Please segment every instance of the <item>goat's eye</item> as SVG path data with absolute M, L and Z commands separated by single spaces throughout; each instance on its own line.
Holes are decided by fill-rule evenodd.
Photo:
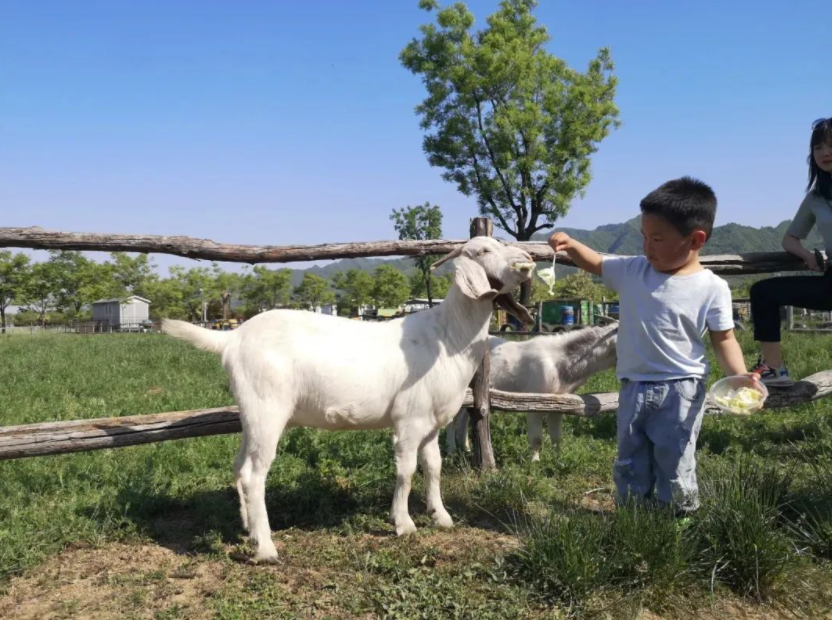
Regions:
M 479 255 L 490 253 L 491 250 L 488 248 L 484 248 L 479 251 Z

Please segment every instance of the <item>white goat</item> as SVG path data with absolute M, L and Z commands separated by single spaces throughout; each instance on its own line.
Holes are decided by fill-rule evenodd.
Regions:
M 443 303 L 432 309 L 385 323 L 367 323 L 299 311 L 273 310 L 256 316 L 231 333 L 211 331 L 180 321 L 164 321 L 163 332 L 220 355 L 241 413 L 242 444 L 234 466 L 243 522 L 256 548 L 254 562 L 274 562 L 277 556 L 265 507 L 265 481 L 281 435 L 286 426 L 305 426 L 333 430 L 393 428 L 397 478 L 391 513 L 398 536 L 416 531 L 408 510 L 408 498 L 419 452 L 427 486 L 427 508 L 436 526 L 452 527 L 452 520 L 443 505 L 440 493 L 441 458 L 437 435 L 460 408 L 466 389 L 482 360 L 487 346 L 487 333 L 494 300 L 525 322 L 533 322 L 527 311 L 513 301 L 511 290 L 530 277 L 535 265 L 527 252 L 486 237 L 477 237 L 439 261 L 456 257 L 454 282 Z
M 492 388 L 510 392 L 556 394 L 571 393 L 585 383 L 591 375 L 614 366 L 616 361 L 617 322 L 610 325 L 578 329 L 560 334 L 535 337 L 525 341 L 509 341 L 496 337 L 489 337 L 489 346 L 491 351 L 490 384 Z M 469 451 L 467 409 L 462 409 L 446 429 L 446 447 L 449 454 L 459 447 Z M 542 442 L 543 413 L 529 411 L 526 415 L 528 436 L 533 461 L 539 461 Z M 558 450 L 562 431 L 563 414 L 548 413 L 548 429 L 554 448 Z

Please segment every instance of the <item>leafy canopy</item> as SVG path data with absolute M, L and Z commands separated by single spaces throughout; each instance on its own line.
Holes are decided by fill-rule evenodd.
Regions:
M 567 212 L 575 195 L 582 195 L 591 178 L 590 158 L 600 143 L 619 123 L 614 97 L 617 82 L 609 49 L 601 48 L 584 73 L 572 69 L 544 48 L 551 38 L 532 13 L 536 0 L 503 0 L 498 11 L 488 18 L 486 29 L 471 33 L 474 17 L 461 1 L 441 10 L 435 0 L 421 0 L 420 8 L 436 12 L 436 22 L 421 26 L 421 38 L 412 40 L 399 55 L 403 66 L 422 78 L 428 95 L 416 109 L 426 134 L 423 145 L 430 164 L 444 169 L 443 178 L 454 183 L 463 194 L 476 196 L 481 214 L 495 218 L 498 226 L 519 240 L 528 240 L 534 232 L 553 226 L 555 221 Z

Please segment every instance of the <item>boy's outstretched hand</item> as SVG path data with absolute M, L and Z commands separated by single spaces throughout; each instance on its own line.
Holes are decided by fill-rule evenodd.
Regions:
M 603 258 L 598 253 L 581 243 L 572 239 L 570 236 L 563 232 L 554 232 L 548 240 L 548 245 L 556 252 L 565 251 L 578 267 L 596 275 L 601 275 Z
M 563 232 L 554 232 L 548 240 L 548 243 L 555 252 L 564 251 L 568 250 L 570 248 L 572 239 L 569 235 Z

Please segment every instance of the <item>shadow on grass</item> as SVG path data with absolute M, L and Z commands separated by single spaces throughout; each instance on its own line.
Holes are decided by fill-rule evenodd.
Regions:
M 245 535 L 240 517 L 238 496 L 235 488 L 197 492 L 180 497 L 135 486 L 123 489 L 116 498 L 124 518 L 134 524 L 140 533 L 149 537 L 157 543 L 178 553 L 185 554 L 197 551 L 213 551 L 210 541 L 232 544 L 243 542 Z M 272 531 L 294 528 L 305 530 L 341 527 L 362 516 L 369 517 L 372 523 L 379 523 L 378 519 L 386 520 L 392 498 L 392 486 L 383 485 L 374 489 L 334 477 L 328 477 L 316 471 L 305 471 L 293 477 L 290 483 L 268 484 L 266 491 L 266 504 Z M 95 519 L 95 512 L 91 510 L 87 516 Z M 376 533 L 389 535 L 392 529 Z

